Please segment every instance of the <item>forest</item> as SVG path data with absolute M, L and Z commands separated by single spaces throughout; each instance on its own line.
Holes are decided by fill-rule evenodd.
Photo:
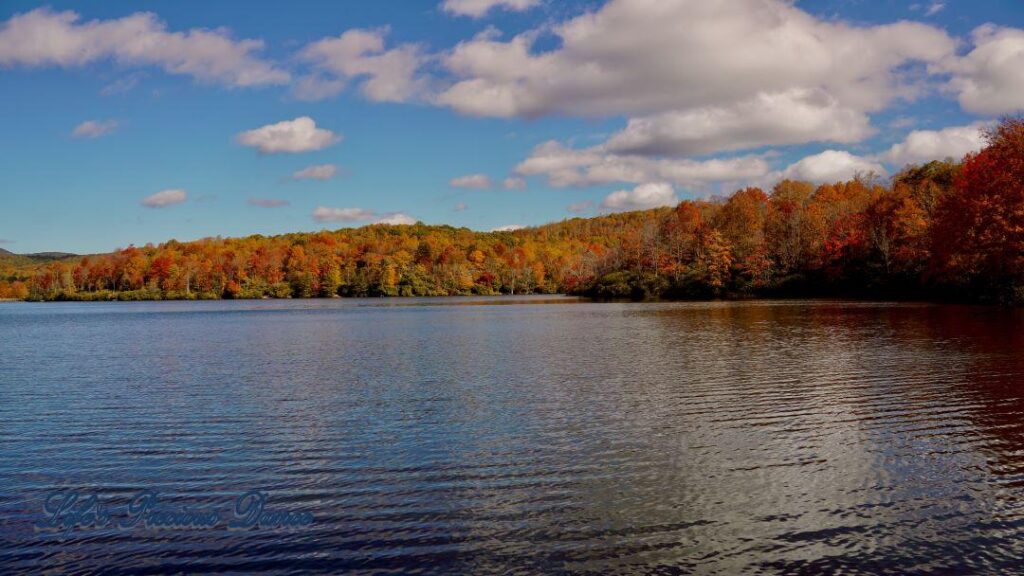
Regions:
M 827 296 L 963 301 L 1024 305 L 1024 118 L 1006 118 L 987 132 L 987 147 L 958 161 L 950 159 L 906 168 L 885 182 L 872 175 L 819 186 L 785 179 L 767 191 L 749 187 L 724 198 L 683 202 L 673 207 L 581 218 L 508 232 L 481 232 L 447 226 L 379 224 L 353 229 L 238 238 L 216 238 L 124 248 L 104 255 L 35 257 L 0 254 L 0 298 L 34 300 L 119 300 L 413 296 L 566 293 L 605 299 L 698 299 L 754 297 Z

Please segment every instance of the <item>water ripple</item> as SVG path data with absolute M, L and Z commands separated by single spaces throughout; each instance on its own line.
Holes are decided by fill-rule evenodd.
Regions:
M 933 305 L 812 302 L 601 304 L 547 297 L 402 300 L 67 304 L 0 303 L 0 573 L 102 574 L 630 574 L 1013 573 L 1024 553 L 1024 316 L 1012 312 Z M 54 490 L 79 490 L 121 508 L 142 490 L 154 490 L 167 506 L 228 510 L 240 493 L 263 490 L 275 509 L 313 511 L 315 524 L 301 529 L 79 529 L 66 535 L 33 528 L 44 516 L 41 503 Z

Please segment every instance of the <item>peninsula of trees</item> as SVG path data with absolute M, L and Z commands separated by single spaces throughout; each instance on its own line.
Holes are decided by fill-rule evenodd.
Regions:
M 0 254 L 0 298 L 44 300 L 119 300 L 557 293 L 584 294 L 602 298 L 700 298 L 833 295 L 878 298 L 950 299 L 1024 305 L 1024 120 L 1010 118 L 988 131 L 988 147 L 959 161 L 939 161 L 908 167 L 885 183 L 869 177 L 821 185 L 785 180 L 768 190 L 745 188 L 725 199 L 681 202 L 678 206 L 567 221 L 508 232 L 479 232 L 447 226 L 409 225 L 375 225 L 354 229 L 228 239 L 217 238 L 125 248 L 109 254 L 79 257 L 34 258 Z

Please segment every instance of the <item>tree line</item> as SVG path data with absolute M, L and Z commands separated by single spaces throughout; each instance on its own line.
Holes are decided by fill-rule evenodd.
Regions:
M 566 293 L 605 298 L 711 298 L 832 295 L 874 298 L 950 299 L 1010 304 L 1024 304 L 1024 119 L 1007 118 L 986 133 L 987 147 L 959 161 L 948 160 L 907 167 L 884 184 L 871 175 L 819 186 L 786 179 L 767 191 L 751 186 L 723 199 L 688 201 L 666 208 L 582 218 L 509 232 L 481 232 L 447 226 L 409 225 L 373 225 L 355 229 L 237 238 L 217 238 L 124 248 L 113 253 L 43 262 L 0 258 L 0 298 L 43 300 L 105 300 L 413 296 Z

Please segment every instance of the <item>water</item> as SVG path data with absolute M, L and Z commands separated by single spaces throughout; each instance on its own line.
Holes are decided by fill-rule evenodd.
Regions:
M 1024 554 L 1024 315 L 1004 310 L 907 304 L 788 302 L 597 304 L 562 298 L 461 299 L 72 304 L 0 303 L 0 572 L 139 574 L 186 573 L 749 574 L 1014 572 Z M 92 493 L 115 509 L 148 488 L 170 505 L 229 509 L 239 493 L 261 489 L 276 509 L 314 513 L 312 526 L 240 530 L 80 527 L 68 534 L 37 529 L 46 496 L 58 490 Z

